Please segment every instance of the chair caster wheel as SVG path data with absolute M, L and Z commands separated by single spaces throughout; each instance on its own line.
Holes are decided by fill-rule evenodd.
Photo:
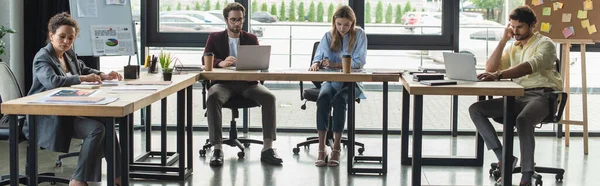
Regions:
M 250 143 L 245 143 L 242 145 L 246 148 L 250 147 Z
M 306 110 L 306 105 L 302 105 L 301 108 L 302 110 Z
M 293 153 L 296 155 L 298 155 L 300 150 L 298 147 L 294 147 L 296 148 L 293 148 Z
M 535 186 L 542 186 L 543 182 L 542 180 L 536 180 L 535 182 Z
M 206 155 L 206 150 L 205 149 L 201 149 L 200 151 L 199 149 L 199 154 L 201 157 L 205 157 Z
M 494 171 L 494 169 L 489 169 L 489 175 L 492 176 Z
M 62 161 L 60 160 L 56 160 L 55 165 L 55 167 L 59 168 L 57 167 L 62 167 Z
M 555 174 L 555 180 L 558 182 L 562 182 L 563 178 L 563 175 L 561 175 L 557 174 L 556 176 Z
M 242 151 L 241 151 L 237 153 L 238 158 L 242 159 L 243 157 L 244 159 L 245 153 Z
M 362 147 L 358 149 L 359 156 L 360 155 L 362 155 L 365 150 L 364 147 Z

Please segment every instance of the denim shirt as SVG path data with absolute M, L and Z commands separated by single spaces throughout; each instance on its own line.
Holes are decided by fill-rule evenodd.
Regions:
M 367 40 L 366 35 L 363 29 L 356 27 L 355 29 L 356 39 L 352 52 L 348 52 L 349 46 L 348 47 L 349 37 L 348 33 L 344 35 L 342 43 L 342 50 L 336 52 L 330 50 L 331 42 L 331 32 L 327 32 L 323 37 L 320 42 L 316 51 L 313 59 L 313 63 L 317 63 L 324 59 L 328 59 L 332 63 L 342 63 L 342 56 L 348 54 L 352 56 L 352 69 L 362 69 L 366 62 L 367 44 Z M 344 82 L 323 82 L 326 83 L 331 83 L 334 89 L 338 91 L 343 87 Z M 362 83 L 357 82 L 357 86 L 360 92 L 358 98 L 363 99 L 367 99 L 363 93 L 363 88 Z

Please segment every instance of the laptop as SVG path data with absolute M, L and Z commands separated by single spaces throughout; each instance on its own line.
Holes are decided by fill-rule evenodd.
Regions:
M 450 79 L 458 80 L 473 81 L 481 81 L 477 78 L 476 65 L 476 61 L 475 57 L 471 54 L 465 53 L 460 53 L 444 52 L 443 54 L 446 71 L 446 76 Z
M 237 60 L 234 65 L 236 66 L 231 69 L 238 70 L 267 70 L 269 67 L 271 51 L 271 45 L 241 45 L 238 47 Z

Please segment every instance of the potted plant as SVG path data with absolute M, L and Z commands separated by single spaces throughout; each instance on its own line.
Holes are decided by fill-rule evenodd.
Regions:
M 0 25 L 0 52 L 0 56 L 4 54 L 5 52 L 5 44 L 3 40 L 1 40 L 6 34 L 16 33 L 15 32 L 15 31 L 9 28 L 2 25 Z M 2 62 L 2 60 L 0 57 L 0 62 Z
M 161 67 L 163 75 L 163 80 L 166 81 L 171 81 L 173 69 L 170 67 L 172 62 L 176 61 L 175 60 L 175 57 L 171 55 L 171 53 L 161 51 L 161 52 L 159 55 L 159 63 Z

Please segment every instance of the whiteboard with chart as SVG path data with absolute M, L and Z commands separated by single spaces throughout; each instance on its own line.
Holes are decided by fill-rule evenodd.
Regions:
M 131 6 L 129 0 L 70 0 L 70 13 L 77 21 L 80 28 L 80 32 L 74 44 L 74 51 L 80 56 L 112 56 L 135 55 L 137 50 L 137 44 L 135 36 L 135 27 L 132 19 Z

